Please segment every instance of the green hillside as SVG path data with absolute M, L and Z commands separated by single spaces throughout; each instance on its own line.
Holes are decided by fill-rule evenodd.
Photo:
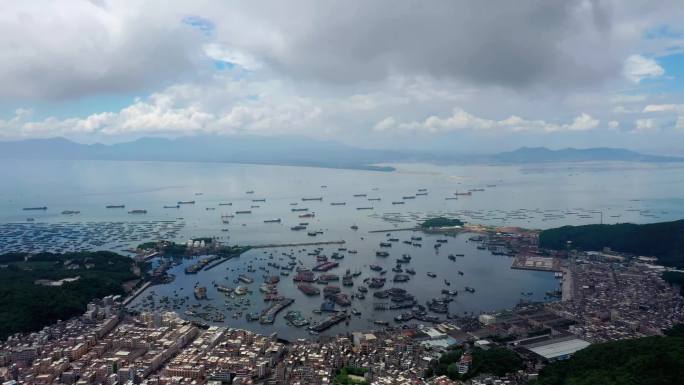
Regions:
M 625 223 L 626 224 L 600 225 L 566 226 L 542 231 L 539 239 L 541 247 L 553 249 L 565 249 L 567 241 L 572 241 L 572 247 L 584 250 L 600 250 L 604 247 L 609 247 L 613 250 L 641 255 L 657 257 L 662 264 L 670 266 L 684 267 L 684 220 L 655 223 L 642 225 Z
M 111 252 L 84 252 L 60 254 L 43 253 L 30 256 L 23 253 L 13 253 L 0 255 L 0 340 L 16 332 L 26 332 L 38 330 L 59 320 L 65 320 L 84 312 L 89 301 L 113 294 L 124 294 L 123 283 L 138 278 L 133 272 L 134 260 Z M 37 280 L 59 280 L 77 277 L 75 281 L 64 283 L 60 286 L 48 286 L 37 284 Z
M 578 352 L 570 360 L 551 363 L 542 370 L 536 385 L 669 385 L 682 384 L 684 376 L 684 327 L 679 326 L 669 332 L 670 336 L 662 337 L 651 337 L 592 345 Z

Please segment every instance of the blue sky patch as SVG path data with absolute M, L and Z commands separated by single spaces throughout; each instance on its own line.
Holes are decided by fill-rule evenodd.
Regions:
M 201 31 L 207 35 L 211 34 L 215 28 L 215 24 L 209 19 L 198 16 L 187 16 L 181 20 L 183 23 L 188 25 Z

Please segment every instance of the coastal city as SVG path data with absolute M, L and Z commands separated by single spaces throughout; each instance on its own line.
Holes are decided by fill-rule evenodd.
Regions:
M 568 358 L 574 353 L 592 344 L 658 335 L 684 321 L 684 298 L 661 278 L 661 269 L 652 258 L 635 256 L 608 250 L 584 252 L 570 251 L 557 252 L 553 257 L 541 257 L 532 232 L 497 232 L 493 237 L 504 247 L 516 251 L 513 268 L 535 267 L 555 272 L 562 277 L 561 297 L 547 303 L 523 303 L 506 311 L 435 320 L 418 317 L 366 330 L 292 340 L 281 339 L 276 333 L 265 335 L 242 329 L 185 320 L 173 311 L 131 311 L 124 306 L 131 299 L 113 295 L 91 302 L 82 316 L 60 322 L 33 333 L 13 335 L 0 346 L 0 378 L 4 384 L 154 384 L 338 384 L 342 374 L 373 384 L 457 384 L 462 382 L 434 372 L 434 366 L 444 355 L 457 349 L 462 352 L 457 365 L 459 375 L 466 375 L 477 366 L 473 359 L 476 351 L 506 350 L 521 358 L 523 364 L 515 371 L 499 377 L 488 373 L 473 373 L 463 382 L 470 384 L 522 384 L 532 380 L 547 363 Z M 352 315 L 345 310 L 335 313 L 341 321 Z M 273 312 L 266 312 L 259 317 L 271 317 Z M 415 303 L 412 312 L 420 315 Z
M 100 0 L 4 0 L 0 28 L 0 385 L 684 385 L 684 7 L 681 0 L 448 1 L 394 0 L 252 0 L 248 1 Z

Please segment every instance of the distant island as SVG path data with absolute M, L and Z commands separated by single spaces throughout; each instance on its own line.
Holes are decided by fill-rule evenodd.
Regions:
M 566 226 L 542 231 L 539 236 L 540 247 L 561 250 L 568 247 L 585 250 L 601 250 L 606 246 L 613 250 L 631 254 L 656 257 L 663 265 L 680 268 L 684 267 L 684 220 L 646 224 L 633 224 L 629 223 L 606 225 L 608 224 L 599 224 L 576 226 Z
M 465 223 L 458 219 L 452 219 L 444 217 L 437 217 L 433 218 L 423 221 L 420 226 L 423 229 L 430 229 L 435 228 L 448 227 L 463 226 Z
M 554 150 L 542 147 L 531 148 L 523 147 L 513 151 L 494 154 L 461 154 L 450 152 L 419 150 L 393 150 L 360 148 L 333 141 L 325 141 L 296 136 L 273 136 L 267 137 L 243 135 L 227 136 L 205 135 L 182 137 L 174 139 L 160 138 L 142 138 L 132 141 L 108 145 L 102 144 L 81 144 L 62 138 L 35 139 L 12 141 L 0 141 L 0 159 L 37 160 L 94 160 L 139 161 L 210 162 L 352 169 L 375 171 L 393 171 L 394 167 L 381 164 L 421 162 L 440 164 L 506 164 L 607 161 L 650 162 L 684 162 L 684 158 L 643 154 L 625 149 L 609 148 L 566 149 Z
M 109 252 L 100 251 L 62 254 L 41 253 L 32 255 L 25 253 L 11 253 L 0 255 L 0 341 L 13 333 L 35 331 L 61 320 L 65 320 L 85 312 L 87 303 L 92 300 L 110 295 L 123 295 L 127 291 L 124 285 L 128 283 L 128 289 L 132 288 L 133 283 L 140 278 L 140 273 L 134 260 L 128 257 Z

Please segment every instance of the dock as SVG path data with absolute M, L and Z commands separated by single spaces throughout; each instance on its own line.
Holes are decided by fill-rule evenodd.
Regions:
M 562 288 L 562 293 L 561 300 L 564 301 L 572 300 L 574 297 L 574 290 L 573 271 L 569 268 L 565 267 L 561 269 L 563 273 Z
M 202 270 L 207 271 L 208 271 L 225 262 L 237 256 L 241 255 L 242 254 L 239 254 L 235 255 L 231 255 L 226 257 L 220 258 L 216 261 L 213 262 L 208 265 Z
M 526 256 L 520 255 L 515 257 L 511 267 L 512 269 L 527 270 L 531 270 L 553 272 L 561 272 L 560 260 L 556 258 L 543 257 L 535 256 Z

